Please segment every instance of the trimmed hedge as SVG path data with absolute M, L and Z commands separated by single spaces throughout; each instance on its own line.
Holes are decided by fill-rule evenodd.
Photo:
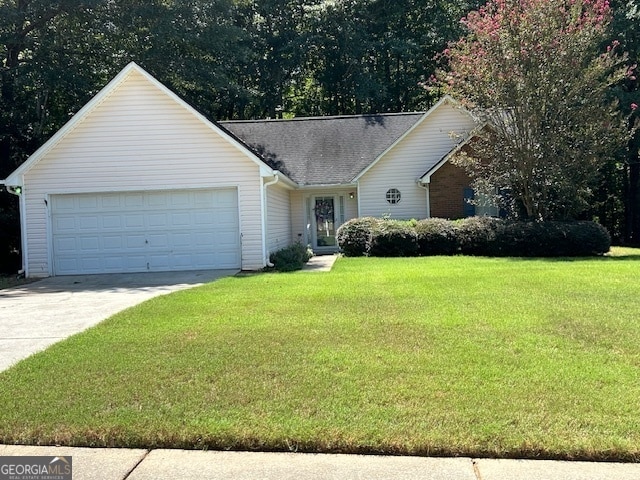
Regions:
M 372 217 L 363 217 L 349 220 L 340 226 L 336 234 L 337 242 L 345 256 L 350 256 L 354 257 L 367 255 L 369 251 L 371 243 L 374 228 L 384 220 Z
M 458 249 L 456 230 L 454 223 L 445 219 L 437 218 L 430 218 L 419 221 L 415 228 L 417 235 L 418 249 L 420 255 L 450 255 L 456 253 Z
M 302 269 L 304 266 L 314 254 L 310 250 L 299 242 L 298 242 L 275 252 L 270 255 L 270 262 L 273 263 L 275 269 L 282 272 L 288 272 Z
M 545 222 L 518 222 L 489 217 L 470 217 L 462 220 L 452 221 L 437 218 L 406 222 L 368 218 L 350 220 L 339 229 L 337 235 L 339 245 L 346 256 L 387 256 L 446 255 L 457 254 L 495 256 L 545 257 L 561 257 L 601 255 L 609 251 L 611 240 L 607 230 L 597 223 L 588 221 L 566 222 L 549 221 Z
M 392 220 L 387 220 L 376 223 L 373 228 L 368 251 L 368 255 L 382 257 L 399 257 L 416 256 L 418 253 L 418 244 L 416 231 L 414 226 L 407 222 L 396 221 Z

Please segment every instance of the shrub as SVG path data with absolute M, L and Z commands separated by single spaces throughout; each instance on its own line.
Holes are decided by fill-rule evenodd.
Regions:
M 299 242 L 296 243 L 275 252 L 270 255 L 270 262 L 274 264 L 275 269 L 282 272 L 288 272 L 302 269 L 304 265 L 314 254 L 306 247 Z
M 367 218 L 350 220 L 338 230 L 338 243 L 347 256 L 378 256 L 450 255 L 458 252 L 469 255 L 538 257 L 579 256 L 601 255 L 609 250 L 611 241 L 608 232 L 599 224 L 587 221 L 575 222 L 532 222 L 510 221 L 489 217 L 471 217 L 455 221 L 434 218 L 420 221 L 402 221 Z
M 594 222 L 569 222 L 547 221 L 545 222 L 504 222 L 502 226 L 496 233 L 495 248 L 491 254 L 503 256 L 546 257 L 602 255 L 610 249 L 610 237 L 605 228 Z
M 556 244 L 554 248 L 558 256 L 582 256 L 601 255 L 609 251 L 611 243 L 611 239 L 609 234 L 605 228 L 599 224 L 589 221 L 581 221 L 577 222 L 554 222 L 554 235 L 553 239 Z
M 455 222 L 455 233 L 458 249 L 462 254 L 471 255 L 496 255 L 499 251 L 496 241 L 501 230 L 503 221 L 497 218 L 482 216 L 464 218 Z
M 350 256 L 354 257 L 367 255 L 370 247 L 374 227 L 384 221 L 383 220 L 371 217 L 364 217 L 349 220 L 339 227 L 336 234 L 338 245 L 345 256 Z
M 378 223 L 373 229 L 370 246 L 368 251 L 368 255 L 382 257 L 399 257 L 416 256 L 418 253 L 418 246 L 417 235 L 414 227 L 408 222 L 389 220 Z
M 415 227 L 417 236 L 418 248 L 419 255 L 450 255 L 457 252 L 456 230 L 453 222 L 439 218 L 430 218 L 417 222 Z

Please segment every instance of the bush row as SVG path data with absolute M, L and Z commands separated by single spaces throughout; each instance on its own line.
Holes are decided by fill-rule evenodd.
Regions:
M 310 250 L 299 242 L 296 243 L 270 254 L 270 261 L 276 270 L 284 272 L 299 270 L 309 261 L 313 254 Z
M 579 256 L 601 255 L 609 251 L 611 241 L 607 230 L 597 223 L 588 221 L 562 222 L 552 221 L 536 222 L 511 221 L 489 217 L 471 217 L 456 221 L 434 218 L 417 221 L 399 221 L 368 217 L 349 220 L 338 229 L 337 236 L 338 244 L 346 256 L 400 256 L 465 254 L 470 255 L 538 257 Z

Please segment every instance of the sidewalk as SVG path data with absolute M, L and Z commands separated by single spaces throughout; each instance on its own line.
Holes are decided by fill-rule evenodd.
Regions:
M 506 480 L 511 479 L 538 480 L 640 480 L 640 464 L 603 463 L 525 460 L 506 460 L 455 458 L 409 457 L 285 453 L 266 453 L 166 450 L 47 447 L 0 445 L 0 456 L 72 456 L 73 480 L 199 480 L 204 479 L 237 480 L 346 480 L 350 479 L 403 480 Z

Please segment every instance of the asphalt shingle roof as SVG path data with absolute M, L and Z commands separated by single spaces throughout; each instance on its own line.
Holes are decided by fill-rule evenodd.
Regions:
M 260 120 L 219 122 L 220 125 L 248 146 L 273 168 L 281 171 L 300 185 L 330 185 L 350 183 L 358 174 L 376 160 L 379 156 L 422 118 L 425 113 L 398 113 L 391 114 L 298 118 L 287 120 Z

